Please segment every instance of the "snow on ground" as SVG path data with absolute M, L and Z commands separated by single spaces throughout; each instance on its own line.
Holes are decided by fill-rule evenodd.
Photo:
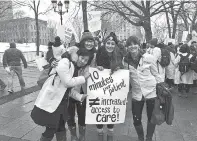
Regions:
M 21 44 L 16 43 L 16 48 L 22 51 L 28 63 L 33 65 L 34 67 L 35 63 L 35 60 L 38 58 L 40 58 L 36 56 L 36 45 L 35 43 L 31 43 L 25 44 L 27 43 Z M 10 47 L 9 44 L 10 43 L 0 42 L 0 61 L 2 64 L 3 53 L 4 55 L 5 50 L 9 48 Z M 39 47 L 40 52 L 44 52 L 44 54 L 47 52 L 48 48 L 48 46 L 42 45 L 40 45 L 40 49 Z M 40 54 L 41 56 L 41 53 Z
M 34 43 L 29 43 L 25 44 L 27 43 L 20 44 L 16 43 L 16 47 L 23 52 L 37 51 L 36 50 L 36 44 Z M 5 50 L 9 48 L 9 43 L 1 42 L 0 43 L 0 52 L 4 52 Z M 48 47 L 44 45 L 40 45 L 40 51 L 46 52 Z

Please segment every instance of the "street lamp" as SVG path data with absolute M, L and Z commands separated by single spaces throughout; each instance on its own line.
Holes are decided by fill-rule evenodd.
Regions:
M 64 0 L 64 3 L 66 11 L 62 11 L 63 3 L 62 4 L 61 0 L 57 3 L 57 0 L 51 0 L 54 10 L 54 12 L 56 12 L 60 15 L 61 23 L 62 26 L 62 15 L 63 15 L 68 12 L 69 6 L 69 0 Z M 58 5 L 58 12 L 56 9 Z

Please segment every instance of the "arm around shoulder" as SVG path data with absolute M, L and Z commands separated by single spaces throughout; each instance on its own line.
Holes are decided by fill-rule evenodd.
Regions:
M 81 85 L 81 84 L 85 83 L 85 77 L 83 76 L 73 77 L 73 72 L 70 71 L 72 70 L 70 70 L 73 64 L 66 58 L 64 58 L 60 60 L 57 67 L 56 66 L 56 70 L 60 78 L 60 79 L 65 86 L 66 87 L 73 87 L 77 85 Z

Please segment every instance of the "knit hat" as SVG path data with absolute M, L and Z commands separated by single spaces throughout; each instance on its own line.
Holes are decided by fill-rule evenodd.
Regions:
M 62 45 L 61 40 L 59 36 L 56 36 L 55 39 L 55 41 L 53 45 L 55 47 L 60 47 L 58 46 Z
M 158 41 L 158 39 L 156 38 L 154 38 L 152 39 L 148 42 L 152 45 L 156 46 Z
M 137 37 L 135 36 L 131 36 L 127 39 L 126 44 L 126 46 L 130 46 L 132 42 L 133 43 L 136 44 L 140 44 L 140 43 Z
M 89 40 L 87 39 L 91 40 L 94 40 L 92 33 L 88 30 L 85 30 L 82 34 L 81 41 L 80 42 L 84 41 L 85 40 Z
M 104 46 L 108 40 L 113 40 L 118 46 L 118 41 L 116 36 L 115 33 L 112 32 L 104 39 L 103 44 L 104 42 Z
M 188 53 L 189 50 L 189 46 L 187 44 L 183 44 L 183 46 L 182 44 L 179 51 L 182 53 Z
M 10 48 L 16 48 L 16 44 L 14 43 L 10 43 Z
M 55 37 L 55 42 L 60 42 L 60 37 L 58 36 Z

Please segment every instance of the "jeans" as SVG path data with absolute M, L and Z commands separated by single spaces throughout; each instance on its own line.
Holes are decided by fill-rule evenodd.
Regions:
M 53 138 L 56 132 L 66 131 L 65 124 L 65 122 L 62 115 L 60 116 L 59 125 L 58 123 L 57 128 L 52 128 L 46 127 L 44 134 L 43 132 L 42 134 L 44 137 L 49 138 Z
M 8 72 L 8 90 L 13 90 L 13 84 L 14 74 L 16 73 L 18 77 L 21 88 L 25 87 L 25 83 L 23 78 L 22 75 L 22 67 L 20 66 L 10 66 L 10 72 Z
M 147 111 L 148 123 L 151 121 L 151 118 L 154 107 L 155 102 L 155 98 L 147 99 L 146 101 L 144 98 L 140 101 L 138 101 L 134 99 L 132 101 L 132 112 L 133 116 L 134 126 L 138 126 L 142 125 L 141 118 L 142 120 L 142 113 L 145 101 L 146 103 L 147 108 L 146 111 Z
M 72 127 L 76 125 L 75 120 L 75 108 L 77 109 L 78 119 L 78 125 L 83 126 L 87 125 L 85 123 L 86 104 L 86 100 L 85 100 L 81 103 L 82 102 L 77 102 L 71 98 L 70 97 L 68 108 L 68 115 L 69 113 L 67 124 L 68 122 L 68 126 L 72 126 Z

